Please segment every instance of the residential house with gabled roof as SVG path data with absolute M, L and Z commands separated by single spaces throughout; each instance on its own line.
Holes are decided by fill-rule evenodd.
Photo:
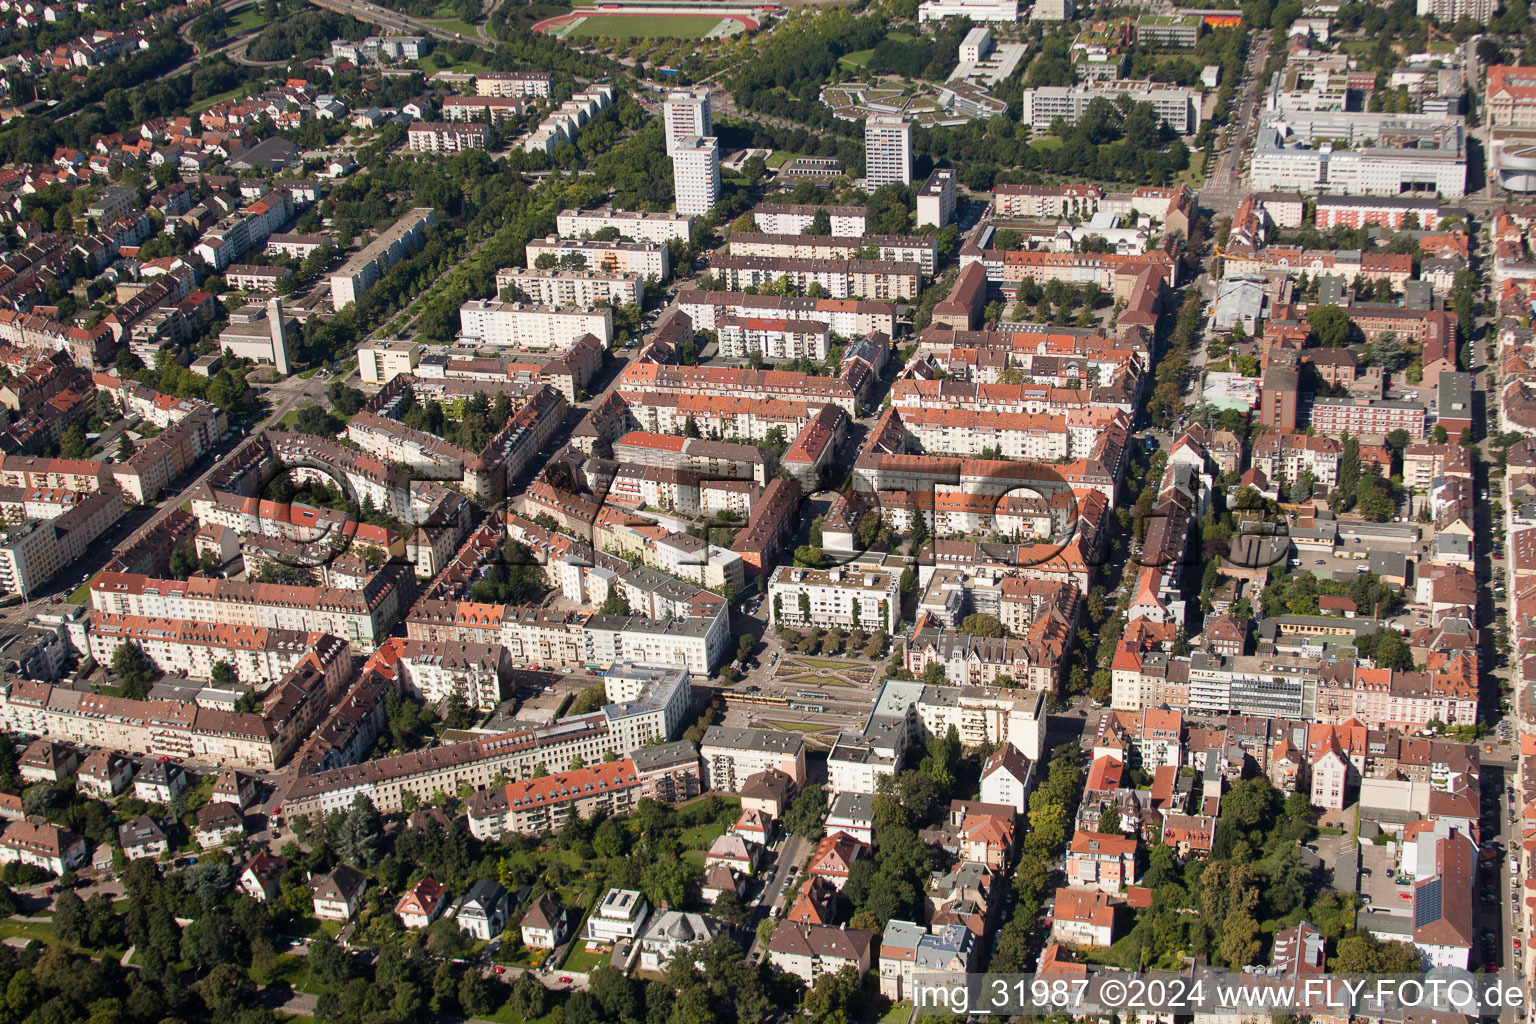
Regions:
M 207 849 L 232 842 L 245 834 L 243 813 L 236 805 L 222 801 L 211 801 L 198 810 L 195 816 L 194 838 L 202 849 Z
M 430 876 L 426 876 L 412 886 L 395 905 L 394 911 L 407 929 L 418 929 L 427 927 L 442 913 L 447 904 L 447 894 L 443 887 Z
M 754 875 L 762 854 L 762 847 L 738 834 L 728 832 L 716 837 L 705 856 L 705 866 L 724 865 L 745 876 Z
M 167 836 L 154 819 L 147 815 L 141 815 L 119 826 L 118 830 L 119 842 L 126 857 L 130 860 L 158 857 L 169 850 L 169 842 Z
M 491 879 L 481 879 L 476 881 L 453 908 L 452 916 L 460 931 L 474 939 L 488 941 L 500 935 L 504 929 L 511 908 L 508 894 L 498 881 Z
M 1169 813 L 1164 816 L 1162 835 L 1163 845 L 1171 847 L 1182 860 L 1192 855 L 1206 856 L 1211 852 L 1217 823 L 1216 816 L 1201 814 L 1195 815 L 1179 813 Z
M 262 849 L 244 866 L 237 879 L 237 887 L 248 896 L 258 902 L 267 902 L 275 898 L 280 892 L 280 878 L 287 868 L 287 862 L 282 858 Z
M 708 942 L 721 931 L 720 925 L 713 919 L 700 914 L 670 910 L 659 910 L 652 918 L 640 937 L 640 967 L 645 970 L 664 971 L 675 957 L 696 946 Z
M 950 823 L 955 832 L 961 860 L 982 863 L 997 871 L 1004 867 L 1010 855 L 1015 833 L 1015 816 L 1012 806 L 1004 804 L 992 805 L 979 802 L 956 800 L 950 804 Z
M 1135 837 L 1078 831 L 1074 835 L 1067 854 L 1066 862 L 1068 885 L 1079 888 L 1096 888 L 1106 893 L 1118 892 L 1123 886 L 1134 884 L 1137 880 L 1135 859 L 1136 841 Z
M 824 876 L 810 876 L 802 882 L 796 898 L 783 920 L 804 924 L 834 925 L 838 917 L 838 887 Z
M 840 891 L 846 883 L 853 864 L 858 860 L 869 856 L 869 847 L 845 833 L 838 832 L 821 840 L 813 854 L 807 871 L 807 875 L 825 877 Z
M 217 776 L 210 797 L 212 801 L 223 801 L 234 805 L 243 811 L 249 808 L 256 800 L 257 788 L 254 777 L 235 769 L 226 769 Z
M 47 782 L 53 784 L 61 784 L 74 774 L 79 764 L 79 755 L 72 745 L 46 738 L 40 738 L 30 743 L 17 761 L 17 770 L 26 782 Z
M 1011 806 L 1019 816 L 1027 811 L 1029 794 L 1034 781 L 1034 764 L 1010 742 L 1005 744 L 991 755 L 983 769 L 980 784 L 981 799 L 984 803 Z
M 807 985 L 814 985 L 817 978 L 826 973 L 834 974 L 846 967 L 852 967 L 860 976 L 871 968 L 875 935 L 864 930 L 809 924 L 795 924 L 784 922 L 775 929 L 768 946 L 768 961 L 778 970 L 797 976 Z
M 717 863 L 706 868 L 701 884 L 700 892 L 702 899 L 712 904 L 728 891 L 733 892 L 739 897 L 745 893 L 745 877 L 739 874 L 732 868 L 722 863 Z
M 34 866 L 58 875 L 81 866 L 86 861 L 86 845 L 84 839 L 67 829 L 38 820 L 17 820 L 9 823 L 0 835 L 0 864 L 19 863 Z
M 176 797 L 186 792 L 189 786 L 187 773 L 179 762 L 164 758 L 146 762 L 134 780 L 135 795 L 140 799 L 150 803 L 166 804 Z
M 77 777 L 77 788 L 86 793 L 99 799 L 109 800 L 121 793 L 131 784 L 134 772 L 133 762 L 119 753 L 106 750 L 97 750 L 88 756 L 81 765 Z
M 312 902 L 314 916 L 319 919 L 344 922 L 350 920 L 356 912 L 367 887 L 367 880 L 360 872 L 346 864 L 339 864 L 333 871 L 314 882 Z
M 524 945 L 534 948 L 553 949 L 562 944 L 569 935 L 573 926 L 573 914 L 553 895 L 545 893 L 535 900 L 519 923 Z
M 1108 895 L 1102 892 L 1091 892 L 1064 887 L 1056 891 L 1053 904 L 1051 937 L 1055 941 L 1073 946 L 1108 947 L 1113 944 L 1116 918 L 1115 910 Z

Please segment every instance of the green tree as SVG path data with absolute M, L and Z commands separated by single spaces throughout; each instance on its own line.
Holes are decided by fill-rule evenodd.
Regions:
M 77 423 L 65 429 L 60 439 L 60 453 L 62 457 L 72 459 L 83 459 L 89 454 L 91 446 L 86 438 L 84 431 Z
M 1008 631 L 996 617 L 986 613 L 972 613 L 963 619 L 961 625 L 961 632 L 977 636 L 996 638 L 1008 636 Z
M 1341 347 L 1346 344 L 1350 334 L 1351 324 L 1348 314 L 1338 306 L 1330 305 L 1313 307 L 1306 315 L 1310 334 L 1321 347 Z
M 129 641 L 119 645 L 111 660 L 111 671 L 119 681 L 121 695 L 133 699 L 144 699 L 148 694 L 150 686 L 161 674 L 157 666 L 136 643 Z

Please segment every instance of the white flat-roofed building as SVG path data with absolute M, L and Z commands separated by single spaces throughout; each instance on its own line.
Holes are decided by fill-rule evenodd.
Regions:
M 975 22 L 1016 23 L 1019 19 L 1019 0 L 926 0 L 919 7 L 919 22 L 940 21 L 952 17 L 963 17 Z
M 624 240 L 660 243 L 675 240 L 688 241 L 695 219 L 689 215 L 665 212 L 623 211 L 605 207 L 591 210 L 565 210 L 557 215 L 557 230 L 562 237 L 574 238 L 588 236 L 608 228 L 616 229 Z
M 408 147 L 413 152 L 451 153 L 485 148 L 489 130 L 485 125 L 472 123 L 425 122 L 413 122 L 407 129 Z
M 660 281 L 670 277 L 670 257 L 665 245 L 641 242 L 601 241 L 586 239 L 564 239 L 552 236 L 545 239 L 528 242 L 525 247 L 527 266 L 536 270 L 538 257 L 547 254 L 559 259 L 580 255 L 585 261 L 585 269 L 607 272 L 640 274 L 642 278 L 655 275 Z
M 749 778 L 764 772 L 777 771 L 789 777 L 796 786 L 803 786 L 807 778 L 803 735 L 794 732 L 718 726 L 710 726 L 702 738 L 699 751 L 704 770 L 706 788 L 714 791 L 735 793 L 740 791 Z
M 738 231 L 731 234 L 729 245 L 731 255 L 820 259 L 855 259 L 864 248 L 876 250 L 878 260 L 902 263 L 918 263 L 926 274 L 934 274 L 937 257 L 936 239 L 931 236 L 864 235 L 858 238 L 846 238 L 824 235 L 789 235 Z
M 984 60 L 991 52 L 993 48 L 993 40 L 989 29 L 984 26 L 976 26 L 970 30 L 962 41 L 959 48 L 959 61 L 963 64 L 967 63 L 976 64 Z
M 411 210 L 352 257 L 331 276 L 332 306 L 338 312 L 363 294 L 391 267 L 404 258 L 408 251 L 421 245 L 427 227 L 435 222 L 435 210 L 430 207 L 419 207 Z
M 796 566 L 781 566 L 774 570 L 769 586 L 771 625 L 802 627 L 836 625 L 850 629 L 897 631 L 900 613 L 898 578 L 889 571 L 847 567 L 812 569 Z
M 477 96 L 547 97 L 551 95 L 554 76 L 546 72 L 488 72 L 477 75 L 475 83 Z
M 826 323 L 812 320 L 726 316 L 720 319 L 717 332 L 720 355 L 732 358 L 743 358 L 754 352 L 774 361 L 795 359 L 803 356 L 819 362 L 826 360 L 830 347 L 830 329 Z
M 496 283 L 497 291 L 504 299 L 546 306 L 587 306 L 612 302 L 622 305 L 632 303 L 639 304 L 643 297 L 643 278 L 637 273 L 607 273 L 593 270 L 571 271 L 550 271 L 519 268 L 507 268 L 497 272 Z M 517 294 L 506 295 L 509 288 Z
M 911 184 L 913 175 L 913 158 L 914 122 L 903 117 L 890 115 L 877 115 L 867 118 L 865 126 L 866 160 L 866 187 L 872 191 L 889 183 Z M 1016 20 L 1018 10 L 1014 4 L 1014 18 L 1008 20 Z
M 1197 117 L 1196 95 L 1191 89 L 1160 85 L 1146 81 L 1115 81 L 1065 87 L 1049 86 L 1023 90 L 1021 119 L 1036 131 L 1047 131 L 1057 118 L 1074 125 L 1095 98 L 1105 98 L 1112 102 L 1125 95 L 1132 101 L 1151 103 L 1157 116 L 1180 135 L 1193 132 Z
M 518 97 L 470 96 L 449 96 L 443 100 L 441 112 L 444 120 L 448 122 L 488 122 L 494 124 L 506 118 L 521 116 L 528 106 L 526 100 Z
M 718 140 L 711 136 L 698 136 L 691 135 L 677 139 L 672 151 L 676 208 L 679 215 L 706 215 L 719 200 L 721 193 L 720 157 Z
M 638 891 L 613 888 L 608 890 L 603 899 L 592 911 L 587 920 L 584 937 L 589 941 L 610 944 L 637 939 L 643 930 L 649 915 L 650 907 L 644 895 Z
M 837 237 L 861 237 L 866 233 L 867 209 L 862 206 L 819 206 L 810 204 L 760 203 L 752 210 L 757 231 L 770 234 L 799 235 L 811 227 L 819 213 L 825 213 L 829 223 L 828 234 Z
M 1465 125 L 1436 115 L 1394 114 L 1326 111 L 1267 114 L 1260 124 L 1253 153 L 1250 186 L 1253 190 L 1329 191 L 1345 194 L 1397 196 L 1411 192 L 1438 193 L 1446 199 L 1465 195 L 1467 158 Z M 1391 139 L 1393 146 L 1378 145 L 1382 139 Z
M 538 351 L 566 352 L 588 333 L 598 337 L 604 345 L 611 343 L 613 336 L 612 309 L 604 305 L 587 309 L 535 306 L 487 300 L 474 300 L 461 306 L 461 339 L 486 346 L 523 348 Z
M 935 169 L 918 194 L 916 200 L 916 221 L 919 226 L 930 226 L 936 229 L 946 226 L 954 217 L 957 204 L 957 175 L 953 169 Z M 973 32 L 985 32 L 985 28 L 977 28 Z
M 668 92 L 663 109 L 667 155 L 674 156 L 683 139 L 691 137 L 708 137 L 714 135 L 711 105 L 711 90 L 707 85 L 693 88 L 674 90 Z
M 399 339 L 370 342 L 357 348 L 359 360 L 359 372 L 362 380 L 366 383 L 381 385 L 385 384 L 402 374 L 412 374 L 419 363 L 422 349 L 419 343 Z

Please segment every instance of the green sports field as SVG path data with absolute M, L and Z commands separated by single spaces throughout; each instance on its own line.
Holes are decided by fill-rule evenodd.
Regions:
M 721 19 L 703 16 L 639 15 L 599 15 L 587 15 L 585 20 L 565 34 L 567 38 L 656 38 L 695 39 L 702 38 L 716 26 Z

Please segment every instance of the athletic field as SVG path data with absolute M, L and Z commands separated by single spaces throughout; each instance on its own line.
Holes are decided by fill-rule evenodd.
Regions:
M 532 30 L 570 39 L 611 38 L 698 39 L 723 37 L 758 28 L 756 20 L 743 14 L 722 12 L 680 13 L 667 13 L 653 9 L 633 12 L 607 11 L 588 13 L 588 8 L 542 21 L 532 26 Z

